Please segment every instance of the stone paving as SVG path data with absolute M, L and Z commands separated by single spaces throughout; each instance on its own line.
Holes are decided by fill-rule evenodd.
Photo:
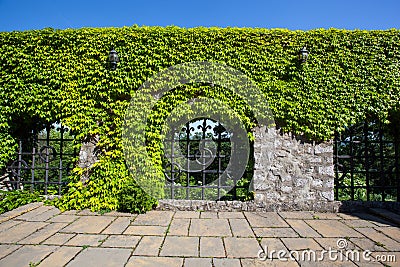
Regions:
M 238 267 L 269 266 L 400 266 L 400 229 L 398 225 L 370 213 L 356 213 L 350 214 L 336 213 L 296 212 L 209 212 L 183 211 L 152 211 L 140 215 L 112 212 L 101 214 L 88 211 L 69 211 L 62 213 L 53 206 L 45 206 L 41 203 L 32 203 L 0 215 L 0 266 L 130 266 L 172 266 Z M 316 258 L 306 258 L 312 251 L 316 253 Z M 368 251 L 367 258 L 362 257 L 364 251 Z M 359 251 L 360 260 L 353 256 Z M 329 257 L 328 252 L 333 250 L 335 254 Z M 323 261 L 319 261 L 318 256 L 325 256 Z M 273 257 L 265 259 L 265 254 Z M 393 255 L 397 261 L 392 260 Z

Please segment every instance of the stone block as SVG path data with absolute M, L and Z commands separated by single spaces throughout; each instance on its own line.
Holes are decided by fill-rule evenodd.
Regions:
M 327 199 L 329 201 L 333 201 L 334 199 L 334 193 L 333 191 L 329 191 L 327 192 L 323 192 L 321 193 L 323 198 Z
M 312 186 L 315 187 L 322 187 L 323 185 L 323 181 L 320 179 L 313 179 L 312 182 Z
M 285 193 L 289 193 L 293 191 L 292 187 L 288 186 L 282 186 L 281 189 L 281 191 Z
M 333 146 L 331 142 L 330 141 L 327 145 L 326 143 L 316 145 L 314 149 L 315 153 L 316 154 L 329 153 L 333 153 Z

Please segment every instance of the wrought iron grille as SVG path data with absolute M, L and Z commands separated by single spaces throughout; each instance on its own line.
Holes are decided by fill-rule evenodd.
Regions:
M 371 121 L 352 126 L 340 134 L 336 134 L 335 139 L 334 155 L 335 173 L 335 196 L 337 200 L 389 201 L 400 201 L 400 171 L 399 166 L 400 156 L 398 139 L 394 137 L 387 125 L 383 125 L 380 121 Z
M 72 167 L 73 161 L 76 155 L 76 151 L 73 145 L 74 139 L 69 129 L 58 123 L 47 124 L 43 130 L 39 132 L 32 132 L 31 138 L 23 140 L 19 140 L 19 146 L 17 155 L 17 159 L 12 162 L 12 164 L 7 167 L 8 179 L 3 180 L 3 184 L 8 190 L 25 189 L 30 188 L 31 191 L 36 190 L 45 195 L 52 194 L 56 194 L 61 195 L 64 188 L 68 182 L 67 178 Z
M 176 131 L 170 136 L 165 141 L 170 143 L 170 150 L 167 156 L 164 155 L 163 163 L 166 182 L 166 197 L 172 199 L 192 199 L 201 200 L 205 199 L 224 200 L 244 200 L 251 199 L 252 195 L 249 191 L 249 187 L 253 172 L 253 168 L 254 162 L 253 157 L 252 148 L 247 166 L 243 176 L 237 178 L 231 177 L 230 183 L 222 183 L 220 176 L 227 167 L 231 157 L 231 143 L 230 139 L 231 135 L 219 122 L 205 118 L 188 121 L 185 126 L 180 131 Z M 182 161 L 183 158 L 188 159 L 197 163 L 200 168 L 195 168 L 188 166 L 183 166 Z

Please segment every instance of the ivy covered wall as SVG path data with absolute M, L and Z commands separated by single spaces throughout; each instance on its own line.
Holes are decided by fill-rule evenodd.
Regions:
M 0 33 L 0 169 L 4 168 L 15 152 L 17 137 L 21 137 L 39 121 L 52 122 L 61 120 L 77 134 L 77 140 L 99 135 L 100 161 L 93 166 L 90 182 L 84 186 L 79 180 L 80 170 L 76 170 L 69 192 L 59 204 L 61 208 L 117 209 L 120 204 L 119 196 L 122 189 L 127 190 L 124 185 L 130 179 L 124 163 L 121 141 L 121 128 L 125 111 L 133 92 L 149 78 L 161 70 L 180 63 L 195 61 L 208 61 L 222 63 L 243 72 L 261 88 L 279 126 L 284 130 L 317 141 L 331 139 L 335 131 L 373 115 L 387 121 L 389 113 L 400 109 L 400 30 L 374 31 L 323 29 L 307 31 L 292 31 L 281 29 L 200 28 L 186 29 L 175 27 L 133 27 L 119 28 L 86 28 L 75 30 L 60 30 L 46 29 L 34 31 Z M 166 97 L 155 114 L 163 119 L 177 102 L 194 97 L 201 91 L 204 96 L 221 99 L 240 113 L 248 130 L 256 125 L 244 103 L 223 88 L 194 84 L 175 91 L 175 97 Z M 116 71 L 110 71 L 107 61 L 108 53 L 112 44 L 118 52 L 121 60 Z M 299 64 L 297 58 L 298 51 L 304 44 L 311 53 L 306 64 Z M 154 161 L 159 164 L 159 158 Z M 147 201 L 146 196 L 140 196 Z

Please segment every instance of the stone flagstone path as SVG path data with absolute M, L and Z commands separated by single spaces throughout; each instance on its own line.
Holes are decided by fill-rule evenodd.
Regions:
M 8 267 L 29 266 L 121 266 L 134 267 L 149 266 L 166 267 L 185 266 L 206 267 L 305 266 L 400 266 L 400 229 L 397 225 L 371 214 L 363 213 L 343 214 L 304 212 L 230 212 L 152 211 L 140 215 L 112 212 L 101 214 L 88 211 L 69 211 L 62 213 L 53 206 L 45 206 L 41 203 L 32 203 L 0 215 L 0 266 Z M 321 262 L 289 259 L 289 252 L 301 252 L 312 250 L 318 253 L 329 248 L 339 250 L 337 243 L 339 239 L 347 245 L 339 253 L 342 260 L 330 261 L 328 257 Z M 272 254 L 276 259 L 263 261 L 258 258 L 259 250 L 267 247 L 269 252 L 282 250 L 285 258 L 277 259 L 277 254 Z M 349 251 L 371 251 L 371 261 L 361 260 L 352 260 L 345 253 Z M 379 262 L 375 259 L 395 255 L 397 262 Z

